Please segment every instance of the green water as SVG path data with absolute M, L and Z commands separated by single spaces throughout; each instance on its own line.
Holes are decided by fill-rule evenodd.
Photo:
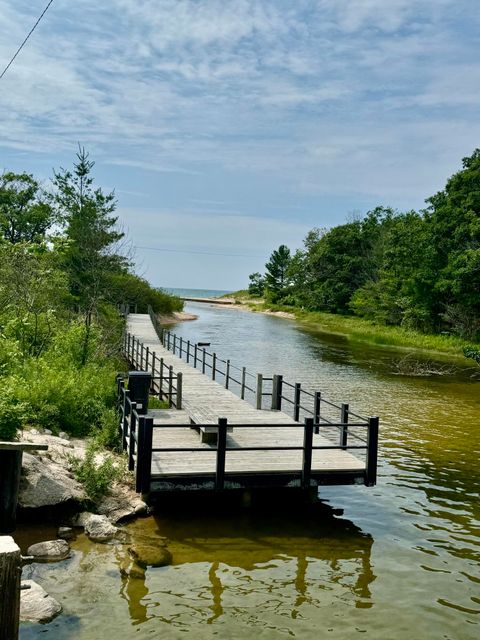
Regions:
M 389 640 L 435 639 L 468 640 L 480 637 L 479 505 L 480 383 L 466 366 L 424 378 L 398 375 L 398 365 L 405 353 L 350 343 L 344 338 L 321 335 L 286 320 L 230 310 L 191 305 L 200 315 L 199 321 L 178 325 L 176 331 L 188 339 L 207 340 L 218 353 L 256 372 L 285 374 L 287 378 L 322 390 L 326 398 L 347 402 L 360 413 L 381 416 L 379 480 L 377 487 L 331 487 L 321 489 L 322 504 L 309 509 L 283 502 L 246 509 L 234 504 L 210 510 L 200 503 L 159 508 L 158 515 L 126 525 L 131 535 L 167 536 L 174 563 L 168 567 L 147 569 L 144 579 L 122 579 L 119 568 L 127 552 L 123 545 L 94 545 L 81 535 L 72 544 L 73 558 L 56 565 L 33 565 L 27 569 L 64 606 L 64 614 L 48 625 L 22 625 L 21 639 L 40 638 L 89 640 L 106 636 L 121 640 L 128 638 L 250 638 L 349 638 L 362 635 Z M 51 537 L 54 531 L 30 527 L 18 533 L 20 543 Z

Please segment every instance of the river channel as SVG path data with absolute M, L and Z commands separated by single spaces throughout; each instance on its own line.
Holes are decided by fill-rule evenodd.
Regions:
M 480 381 L 466 362 L 428 361 L 425 356 L 348 341 L 345 337 L 328 335 L 286 319 L 193 303 L 186 309 L 200 315 L 197 321 L 178 324 L 173 330 L 187 340 L 209 342 L 218 355 L 254 372 L 283 374 L 285 378 L 322 392 L 324 398 L 346 403 L 363 415 L 380 415 L 379 483 L 373 489 L 360 486 L 321 488 L 319 505 L 309 509 L 283 503 L 250 510 L 236 506 L 211 509 L 201 504 L 158 510 L 157 515 L 125 525 L 132 536 L 148 534 L 167 537 L 174 564 L 160 568 L 148 568 L 144 579 L 123 579 L 118 569 L 126 552 L 122 546 L 92 544 L 82 535 L 72 542 L 73 558 L 55 565 L 33 565 L 28 571 L 63 605 L 64 613 L 48 625 L 21 625 L 21 639 L 90 640 L 98 638 L 194 638 L 259 638 L 344 639 L 364 636 L 384 640 L 475 640 L 480 637 L 480 471 Z M 17 533 L 22 544 L 54 535 L 54 530 L 30 527 Z M 422 368 L 434 372 L 424 376 L 410 375 Z

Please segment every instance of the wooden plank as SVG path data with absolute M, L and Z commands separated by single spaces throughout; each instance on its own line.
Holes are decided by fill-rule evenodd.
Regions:
M 18 636 L 19 626 L 20 594 L 21 564 L 21 554 L 20 549 L 11 536 L 0 536 L 0 640 L 17 640 Z

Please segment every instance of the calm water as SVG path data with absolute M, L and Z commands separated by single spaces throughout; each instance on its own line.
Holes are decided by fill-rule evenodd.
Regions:
M 109 634 L 117 640 L 129 638 L 247 638 L 350 638 L 364 634 L 383 640 L 441 639 L 468 640 L 480 637 L 479 506 L 480 382 L 471 378 L 472 370 L 464 366 L 441 376 L 422 378 L 398 375 L 398 364 L 406 353 L 351 343 L 343 338 L 322 335 L 283 319 L 202 305 L 190 305 L 200 320 L 178 325 L 175 330 L 188 339 L 208 341 L 219 354 L 260 373 L 277 373 L 322 390 L 325 397 L 350 403 L 359 413 L 381 416 L 380 478 L 376 487 L 321 488 L 322 506 L 308 510 L 296 509 L 286 503 L 250 510 L 233 507 L 206 512 L 202 505 L 160 510 L 158 516 L 138 521 L 127 527 L 135 535 L 166 536 L 174 561 L 172 566 L 147 570 L 144 580 L 122 579 L 118 568 L 127 551 L 119 545 L 92 545 L 81 535 L 73 544 L 74 558 L 58 565 L 33 567 L 29 569 L 64 606 L 64 614 L 48 626 L 23 625 L 21 639 L 40 638 L 91 640 Z M 28 530 L 23 540 L 49 537 L 52 532 Z
M 224 290 L 200 289 L 177 288 L 173 288 L 167 287 L 163 289 L 167 292 L 180 297 L 199 298 L 217 298 L 223 296 L 231 292 Z

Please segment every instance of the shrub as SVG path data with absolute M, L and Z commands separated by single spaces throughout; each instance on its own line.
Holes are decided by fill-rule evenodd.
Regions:
M 92 440 L 87 447 L 83 460 L 72 455 L 68 458 L 73 473 L 76 479 L 83 485 L 88 496 L 94 503 L 107 494 L 112 484 L 123 476 L 124 470 L 118 463 L 111 454 L 101 454 L 102 460 L 98 460 L 100 450 L 97 444 Z
M 17 432 L 28 420 L 28 408 L 25 404 L 18 401 L 4 389 L 0 398 L 0 440 L 10 441 L 15 439 Z

